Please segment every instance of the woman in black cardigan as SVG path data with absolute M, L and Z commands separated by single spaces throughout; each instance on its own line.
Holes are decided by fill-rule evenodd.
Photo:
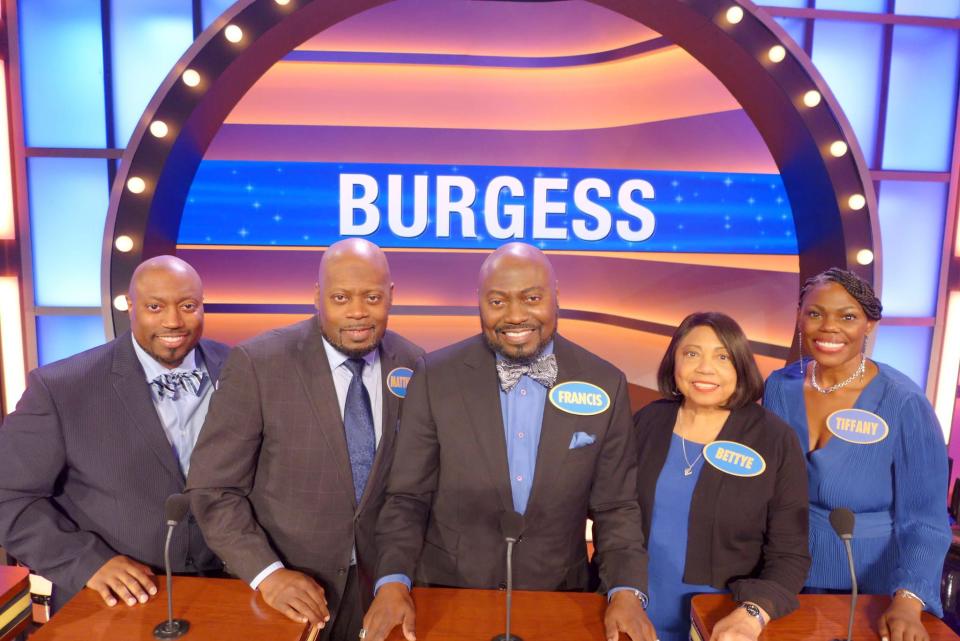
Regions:
M 650 561 L 650 603 L 648 612 L 661 641 L 684 641 L 688 638 L 690 597 L 697 593 L 729 590 L 739 605 L 713 628 L 713 641 L 755 641 L 768 621 L 793 611 L 809 567 L 807 478 L 804 457 L 793 430 L 773 414 L 755 403 L 762 395 L 763 381 L 741 328 L 730 317 L 713 311 L 689 315 L 676 331 L 658 370 L 658 386 L 665 399 L 652 403 L 635 415 L 639 458 L 639 494 Z

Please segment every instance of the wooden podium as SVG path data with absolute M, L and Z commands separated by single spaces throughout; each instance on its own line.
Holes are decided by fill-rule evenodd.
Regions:
M 846 639 L 849 617 L 850 597 L 845 595 L 799 595 L 800 605 L 799 609 L 787 616 L 771 622 L 760 636 L 760 640 L 793 641 L 830 641 L 834 639 Z M 714 625 L 731 611 L 735 604 L 728 594 L 697 595 L 692 599 L 691 614 L 692 623 L 691 638 L 695 641 L 709 641 L 711 631 Z M 890 596 L 860 595 L 858 599 L 852 638 L 856 641 L 879 641 L 876 626 L 880 616 L 889 604 Z M 943 621 L 927 613 L 922 613 L 922 621 L 932 641 L 955 641 L 959 638 Z
M 30 620 L 31 606 L 28 572 L 24 567 L 0 565 L 0 639 L 7 639 L 12 638 L 26 628 Z
M 185 641 L 205 641 L 242 640 L 301 641 L 307 638 L 309 626 L 293 622 L 266 604 L 249 586 L 238 580 L 174 577 L 174 617 L 189 620 L 190 630 L 181 638 Z M 145 604 L 132 606 L 119 604 L 111 608 L 105 605 L 97 592 L 84 588 L 31 637 L 31 641 L 151 641 L 154 627 L 167 618 L 165 577 L 157 576 L 158 594 Z
M 489 641 L 496 635 L 505 632 L 506 591 L 432 588 L 413 588 L 412 595 L 417 609 L 416 632 L 418 641 Z M 603 641 L 605 634 L 603 620 L 606 604 L 606 597 L 591 593 L 513 591 L 511 634 L 522 636 L 523 641 Z M 386 641 L 404 641 L 403 636 L 398 626 Z

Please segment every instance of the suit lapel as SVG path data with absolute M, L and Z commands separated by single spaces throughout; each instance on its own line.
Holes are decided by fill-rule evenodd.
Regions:
M 179 463 L 169 442 L 153 402 L 144 371 L 133 348 L 131 334 L 127 332 L 116 339 L 111 377 L 114 388 L 122 405 L 131 417 L 138 432 L 150 447 L 161 463 L 181 483 L 185 482 Z
M 473 430 L 482 455 L 486 462 L 485 469 L 489 470 L 492 482 L 499 496 L 504 510 L 509 511 L 514 509 L 509 476 L 507 453 L 495 360 L 495 357 L 479 336 L 459 368 L 458 374 L 460 395 L 466 409 L 466 415 Z
M 527 510 L 529 515 L 538 505 L 538 499 L 549 492 L 556 482 L 556 478 L 563 468 L 563 463 L 569 451 L 569 445 L 582 417 L 560 410 L 550 402 L 548 390 L 548 397 L 545 401 L 534 479 Z M 572 380 L 577 380 L 581 373 L 581 366 L 566 340 L 558 335 L 554 337 L 554 352 L 556 356 L 558 369 L 557 384 Z
M 390 372 L 395 368 L 400 366 L 394 351 L 390 335 L 386 334 L 379 347 L 382 409 L 381 439 L 377 447 L 374 462 L 360 504 L 357 508 L 358 512 L 364 508 L 370 495 L 380 486 L 379 478 L 389 471 L 384 461 L 388 459 L 395 438 L 400 407 L 400 399 L 389 388 L 387 379 Z
M 320 433 L 337 463 L 339 476 L 354 497 L 352 472 L 341 414 L 328 359 L 323 344 L 316 317 L 305 322 L 303 335 L 294 358 L 299 376 L 315 414 Z
M 216 350 L 209 349 L 205 349 L 205 341 L 201 340 L 197 347 L 200 352 L 208 374 L 213 384 L 216 386 L 223 363 L 219 355 Z

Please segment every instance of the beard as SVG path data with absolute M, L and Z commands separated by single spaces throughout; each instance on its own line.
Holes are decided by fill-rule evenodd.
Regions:
M 320 332 L 324 339 L 339 352 L 350 358 L 362 358 L 378 348 L 381 341 L 379 339 L 370 345 L 356 348 L 349 348 L 344 345 L 338 334 L 336 338 L 328 334 L 321 325 Z
M 529 353 L 516 353 L 516 348 L 511 348 L 490 339 L 485 332 L 481 332 L 487 345 L 494 352 L 500 355 L 509 362 L 520 364 L 527 364 L 536 360 L 543 352 L 546 347 L 554 337 L 555 331 L 546 336 L 542 334 L 543 330 L 542 326 L 534 327 L 527 325 L 511 326 L 505 325 L 496 328 L 497 333 L 514 329 L 534 329 L 537 333 L 539 337 L 535 348 Z

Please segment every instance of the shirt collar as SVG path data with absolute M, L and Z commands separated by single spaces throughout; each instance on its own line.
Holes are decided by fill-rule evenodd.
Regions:
M 553 354 L 554 348 L 554 341 L 555 340 L 551 339 L 544 348 L 537 358 L 548 355 Z M 499 352 L 495 352 L 496 358 L 497 361 L 506 360 L 508 359 Z
M 203 370 L 202 362 L 198 363 L 201 359 L 196 348 L 191 349 L 177 368 L 169 369 L 157 361 L 142 348 L 131 332 L 131 338 L 136 355 L 145 373 L 147 382 L 153 381 L 159 375 L 181 371 L 184 372 L 189 372 L 199 367 Z
M 331 371 L 335 371 L 339 367 L 345 363 L 350 357 L 342 353 L 329 343 L 325 337 L 322 338 L 324 347 L 330 367 Z M 374 365 L 378 360 L 379 348 L 376 348 L 361 358 L 365 361 L 365 368 L 368 369 Z

